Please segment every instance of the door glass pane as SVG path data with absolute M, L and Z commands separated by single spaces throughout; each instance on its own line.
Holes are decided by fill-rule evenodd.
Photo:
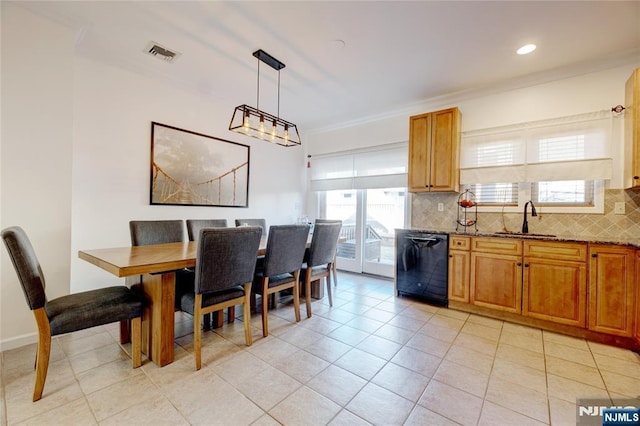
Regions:
M 393 265 L 395 260 L 394 249 L 395 228 L 404 228 L 405 216 L 405 206 L 406 188 L 386 188 L 384 189 L 368 189 L 366 195 L 366 214 L 364 259 L 365 263 L 374 263 L 388 265 Z
M 326 192 L 326 213 L 325 218 L 328 219 L 342 220 L 343 223 L 340 236 L 342 241 L 338 244 L 337 256 L 343 258 L 356 259 L 356 229 L 357 195 L 356 190 L 335 190 Z

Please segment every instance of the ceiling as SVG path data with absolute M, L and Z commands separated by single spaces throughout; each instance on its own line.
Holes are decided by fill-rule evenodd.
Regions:
M 76 54 L 145 75 L 161 78 L 168 83 L 203 94 L 228 107 L 230 117 L 234 106 L 245 103 L 256 107 L 257 60 L 251 53 L 261 48 L 287 65 L 281 72 L 280 116 L 299 125 L 300 133 L 334 126 L 404 109 L 427 100 L 513 88 L 627 64 L 640 62 L 640 2 L 596 1 L 500 1 L 326 1 L 310 2 L 180 1 L 90 2 L 54 1 L 39 2 L 21 1 L 15 3 L 45 17 L 70 27 L 76 32 Z M 260 72 L 260 109 L 276 114 L 278 72 L 261 63 Z M 150 40 L 181 54 L 172 64 L 144 52 Z M 525 43 L 535 43 L 539 48 L 530 55 L 520 56 L 514 52 Z

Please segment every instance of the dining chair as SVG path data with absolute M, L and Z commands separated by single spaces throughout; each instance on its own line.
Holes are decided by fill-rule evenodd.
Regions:
M 264 219 L 235 219 L 235 225 L 236 227 L 245 226 L 258 226 L 262 228 L 263 235 L 265 233 L 267 229 L 266 220 Z
M 296 322 L 300 322 L 299 297 L 299 279 L 302 262 L 309 233 L 309 225 L 278 225 L 270 227 L 264 259 L 256 268 L 256 272 L 253 281 L 253 297 L 257 294 L 262 295 L 262 316 L 263 336 L 268 337 L 268 300 L 270 295 L 288 289 L 292 289 Z
M 35 367 L 36 372 L 33 398 L 34 402 L 41 399 L 48 371 L 52 336 L 63 334 L 114 322 L 130 320 L 132 327 L 132 344 L 131 353 L 133 368 L 141 366 L 141 318 L 144 301 L 126 286 L 113 286 L 71 294 L 48 300 L 45 291 L 45 278 L 34 249 L 24 230 L 20 227 L 14 226 L 2 230 L 1 235 L 16 272 L 28 305 L 35 317 L 38 330 L 38 340 Z
M 247 347 L 252 345 L 250 309 L 250 298 L 252 282 L 256 263 L 256 255 L 260 244 L 261 230 L 257 227 L 242 227 L 238 228 L 205 228 L 200 231 L 198 243 L 195 272 L 195 285 L 193 290 L 182 295 L 180 302 L 181 309 L 194 317 L 194 353 L 196 370 L 201 369 L 201 332 L 200 317 L 204 314 L 222 310 L 229 307 L 239 304 L 243 305 L 245 339 Z
M 337 264 L 336 260 L 337 254 L 337 249 L 336 251 L 336 255 L 332 263 L 333 283 L 336 288 L 338 284 L 337 271 Z M 322 219 L 316 219 L 315 222 L 316 225 L 320 223 L 338 223 L 342 224 L 342 220 Z
M 204 228 L 227 228 L 227 219 L 186 219 L 187 232 L 189 241 L 197 241 L 201 230 Z M 223 325 L 223 312 L 219 311 L 214 317 L 214 325 L 217 329 Z M 227 310 L 228 323 L 232 323 L 235 319 L 235 306 L 230 306 Z M 206 315 L 204 319 L 204 324 L 210 324 L 210 320 L 209 315 Z
M 326 222 L 324 223 L 316 222 L 309 251 L 308 258 L 301 268 L 301 276 L 303 277 L 307 316 L 309 319 L 312 315 L 311 308 L 311 283 L 322 279 L 326 279 L 326 285 L 330 306 L 332 306 L 332 298 L 331 279 L 332 265 L 335 260 L 338 239 L 342 225 L 342 222 Z
M 187 219 L 186 222 L 188 237 L 189 241 L 197 241 L 199 233 L 202 228 L 224 228 L 228 226 L 226 219 Z

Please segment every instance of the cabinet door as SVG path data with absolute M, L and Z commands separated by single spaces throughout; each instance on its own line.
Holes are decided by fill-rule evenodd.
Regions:
M 470 283 L 472 304 L 485 307 L 516 313 L 521 313 L 522 293 L 522 265 L 519 256 L 488 253 L 471 252 L 471 274 Z
M 469 303 L 470 261 L 470 252 L 464 251 L 451 250 L 449 253 L 449 266 L 448 289 L 448 296 L 449 300 L 457 301 L 465 303 Z
M 524 268 L 523 305 L 522 309 L 523 315 L 564 324 L 586 328 L 586 291 L 587 277 L 586 264 L 582 262 L 572 262 L 524 257 Z
M 588 326 L 590 330 L 623 336 L 632 336 L 633 330 L 634 302 L 635 296 L 635 250 L 617 246 L 592 245 L 589 250 L 590 257 L 589 286 L 589 318 Z
M 459 170 L 458 166 L 459 162 L 459 129 L 460 123 L 459 116 L 459 112 L 457 108 L 453 108 L 432 113 L 431 126 L 430 181 L 429 190 L 434 192 L 459 191 Z
M 419 116 L 410 117 L 409 155 L 408 162 L 408 184 L 410 192 L 424 192 L 429 191 L 429 152 L 431 121 L 431 114 L 424 114 Z
M 634 336 L 637 343 L 640 344 L 640 278 L 636 272 L 636 281 L 635 286 L 636 290 L 635 321 L 635 332 Z M 636 271 L 640 271 L 640 250 L 636 250 Z

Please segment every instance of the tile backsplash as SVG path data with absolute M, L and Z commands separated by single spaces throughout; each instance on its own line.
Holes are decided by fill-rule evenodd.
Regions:
M 605 201 L 604 214 L 574 214 L 544 213 L 544 207 L 537 207 L 539 217 L 531 217 L 529 208 L 528 220 L 530 233 L 554 234 L 563 237 L 590 237 L 635 239 L 640 237 L 640 191 L 630 190 L 610 189 L 605 191 Z M 458 193 L 434 193 L 432 194 L 412 194 L 412 203 L 411 226 L 415 228 L 439 230 L 452 230 L 456 227 Z M 505 226 L 508 231 L 517 232 L 521 230 L 523 219 L 523 213 L 505 213 L 503 226 L 503 215 L 499 213 L 478 212 L 478 232 L 489 233 L 503 231 Z M 614 214 L 614 207 L 616 202 L 625 202 L 625 214 Z M 444 212 L 439 212 L 437 208 L 439 202 L 444 204 Z M 469 232 L 475 232 L 474 228 L 470 227 Z

